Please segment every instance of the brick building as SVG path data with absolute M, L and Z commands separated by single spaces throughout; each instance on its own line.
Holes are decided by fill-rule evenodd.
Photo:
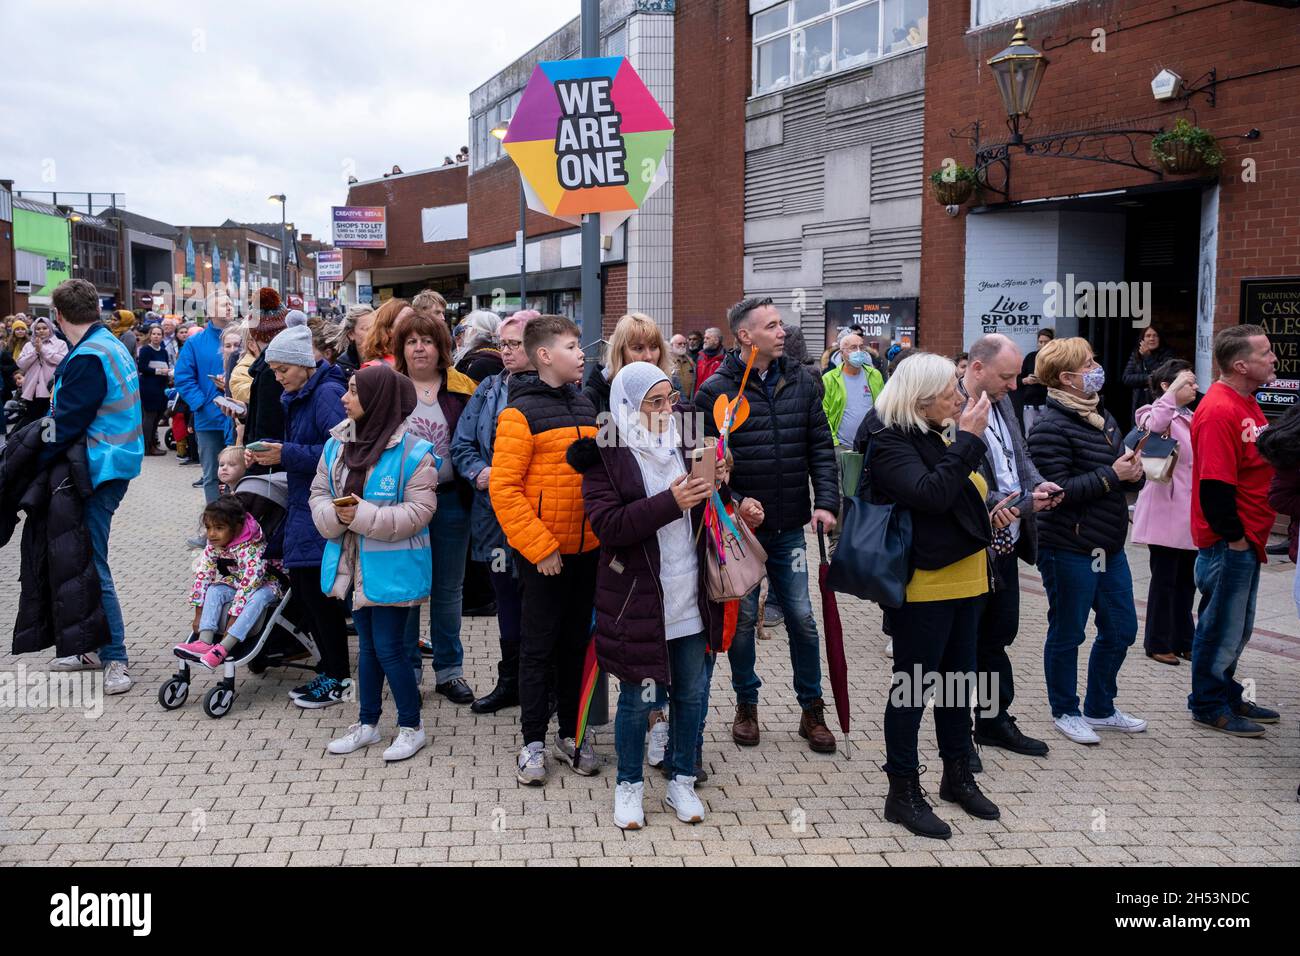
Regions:
M 1210 381 L 1212 332 L 1238 322 L 1247 278 L 1300 276 L 1300 186 L 1300 86 L 1297 82 L 1296 38 L 1300 35 L 1300 10 L 1248 0 L 1190 6 L 1153 0 L 964 0 L 931 5 L 926 72 L 925 169 L 938 170 L 946 159 L 974 167 L 976 127 L 981 147 L 1007 143 L 1007 116 L 987 61 L 1006 47 L 1021 16 L 1028 42 L 1049 59 L 1023 135 L 1036 153 L 1010 146 L 1007 161 L 989 164 L 984 177 L 1007 196 L 985 188 L 953 217 L 931 197 L 924 202 L 919 336 L 924 348 L 950 354 L 987 330 L 1007 331 L 1030 349 L 1038 327 L 1087 336 L 1109 372 L 1105 401 L 1122 419 L 1128 415 L 1128 391 L 1118 380 L 1139 334 L 1136 296 L 1148 294 L 1142 309 L 1181 358 L 1195 359 L 1202 388 Z M 1170 127 L 1182 117 L 1216 135 L 1226 158 L 1217 173 L 1175 175 L 1158 171 L 1150 150 L 1152 133 Z M 1132 297 L 1125 315 L 1087 315 L 1088 308 L 1052 312 L 1053 284 L 1119 282 Z M 1151 81 L 1165 69 L 1183 78 L 1174 99 L 1156 100 Z M 1284 357 L 1278 376 L 1300 381 L 1300 357 Z M 1124 160 L 1128 165 L 1061 157 L 1074 151 Z M 1291 308 L 1300 310 L 1300 280 L 1291 279 Z
M 17 311 L 16 300 L 16 260 L 14 240 L 12 180 L 0 180 L 0 315 L 7 315 Z
M 343 282 L 340 289 L 340 300 L 349 305 L 363 300 L 368 293 L 375 305 L 391 297 L 408 298 L 428 287 L 439 291 L 448 301 L 451 316 L 466 311 L 465 290 L 468 275 L 466 182 L 468 167 L 464 162 L 407 173 L 394 166 L 393 171 L 380 177 L 350 184 L 345 205 L 385 207 L 387 247 L 382 250 L 344 248 L 343 253 Z

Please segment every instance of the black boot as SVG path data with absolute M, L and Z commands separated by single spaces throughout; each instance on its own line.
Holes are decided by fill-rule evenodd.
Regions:
M 504 680 L 499 679 L 494 689 L 485 696 L 474 701 L 470 707 L 472 712 L 478 714 L 491 714 L 503 709 L 520 705 L 516 684 L 512 683 L 507 684 Z
M 979 789 L 970 766 L 970 753 L 953 759 L 943 758 L 944 769 L 939 795 L 945 801 L 958 803 L 968 814 L 981 819 L 994 820 L 1000 818 L 1000 810 Z
M 920 784 L 919 777 L 924 768 L 909 774 L 889 774 L 889 792 L 885 803 L 884 814 L 885 821 L 901 824 L 912 833 L 919 836 L 938 839 L 950 839 L 952 831 L 949 826 L 935 814 L 926 799 L 926 795 Z

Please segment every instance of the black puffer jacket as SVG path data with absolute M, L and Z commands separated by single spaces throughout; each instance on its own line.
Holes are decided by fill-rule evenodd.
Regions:
M 1132 410 L 1135 416 L 1137 408 L 1153 403 L 1155 399 L 1149 385 L 1149 378 L 1159 367 L 1174 356 L 1173 349 L 1161 345 L 1151 354 L 1144 356 L 1135 349 L 1125 367 L 1122 378 L 1125 385 L 1132 389 Z
M 818 384 L 808 369 L 779 360 L 769 369 L 768 378 L 776 377 L 770 401 L 764 382 L 752 371 L 744 392 L 749 403 L 749 416 L 729 437 L 735 463 L 730 484 L 735 495 L 757 498 L 765 511 L 764 531 L 787 531 L 803 527 L 810 521 L 812 506 L 836 514 L 840 505 L 838 473 L 831 432 L 824 412 Z M 730 352 L 719 369 L 700 388 L 695 400 L 697 410 L 703 415 L 706 434 L 718 434 L 712 410 L 719 394 L 735 397 L 745 368 L 735 352 Z M 813 500 L 810 506 L 809 481 Z
M 598 364 L 594 364 L 582 388 L 583 394 L 591 401 L 597 415 L 609 412 L 610 406 L 611 382 L 604 376 L 604 367 Z
M 26 513 L 21 542 L 20 578 L 21 589 L 13 636 L 13 653 L 29 653 L 53 646 L 58 657 L 92 652 L 109 640 L 89 531 L 84 520 L 84 501 L 92 492 L 83 437 L 44 469 L 36 466 L 42 447 L 42 422 L 34 422 L 14 434 L 0 457 L 0 547 L 11 539 L 18 510 Z
M 1113 416 L 1099 407 L 1106 420 L 1103 432 L 1049 396 L 1042 417 L 1038 419 L 1029 437 L 1029 451 L 1044 480 L 1057 483 L 1066 493 L 1058 508 L 1038 513 L 1039 548 L 1053 548 L 1089 554 L 1099 548 L 1110 555 L 1124 547 L 1130 522 L 1126 493 L 1139 491 L 1145 479 L 1129 483 L 1119 481 L 1112 465 L 1124 451 L 1123 436 Z

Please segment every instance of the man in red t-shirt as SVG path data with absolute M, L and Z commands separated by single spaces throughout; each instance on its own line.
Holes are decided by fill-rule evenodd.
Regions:
M 1253 393 L 1273 380 L 1276 359 L 1264 329 L 1251 324 L 1224 329 L 1214 339 L 1214 355 L 1221 374 L 1200 402 L 1192 421 L 1193 486 L 1191 524 L 1193 538 L 1199 549 L 1195 574 L 1203 598 L 1192 653 L 1192 690 L 1187 701 L 1195 723 L 1233 736 L 1258 737 L 1266 732 L 1260 724 L 1279 721 L 1278 713 L 1243 699 L 1242 686 L 1234 677 L 1237 663 L 1252 633 L 1261 562 L 1266 561 L 1265 545 L 1276 515 L 1266 499 L 1274 468 L 1260 455 L 1255 438 L 1268 425 Z

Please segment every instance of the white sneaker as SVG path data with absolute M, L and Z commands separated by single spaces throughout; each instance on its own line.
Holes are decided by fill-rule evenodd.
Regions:
M 660 767 L 664 761 L 669 738 L 669 722 L 665 719 L 660 719 L 650 729 L 648 734 L 647 755 L 647 761 L 651 767 L 656 768 Z
M 1144 732 L 1147 728 L 1147 721 L 1143 719 L 1126 714 L 1117 708 L 1109 718 L 1100 719 L 1090 718 L 1084 715 L 1083 720 L 1094 730 L 1107 730 L 1125 733 L 1137 733 Z
M 665 805 L 674 810 L 679 820 L 686 823 L 701 823 L 704 818 L 704 808 L 694 790 L 696 777 L 677 775 L 668 785 L 664 801 Z
M 625 830 L 638 830 L 645 826 L 643 804 L 644 782 L 622 782 L 617 785 L 615 795 L 614 820 L 617 826 Z
M 49 665 L 52 670 L 65 671 L 98 670 L 104 666 L 96 652 L 90 652 L 82 654 L 55 658 Z
M 1076 743 L 1087 744 L 1100 744 L 1100 739 L 1090 726 L 1081 716 L 1067 715 L 1055 719 L 1054 723 L 1059 732 Z
M 427 739 L 422 725 L 417 728 L 401 727 L 397 736 L 391 746 L 384 751 L 383 757 L 385 761 L 398 761 L 410 758 L 427 744 Z
M 887 644 L 884 652 L 885 656 L 892 659 L 894 655 L 893 648 L 893 639 L 891 638 Z
M 381 738 L 376 726 L 359 723 L 354 723 L 348 728 L 348 732 L 343 736 L 332 741 L 327 746 L 327 751 L 332 754 L 341 755 L 351 753 L 375 743 L 379 742 Z
M 521 784 L 533 786 L 540 786 L 545 784 L 547 779 L 546 756 L 543 742 L 535 741 L 523 747 L 519 754 L 517 762 L 517 779 Z
M 131 688 L 133 682 L 129 675 L 126 663 L 121 661 L 110 661 L 104 668 L 104 692 L 110 695 L 123 694 Z

